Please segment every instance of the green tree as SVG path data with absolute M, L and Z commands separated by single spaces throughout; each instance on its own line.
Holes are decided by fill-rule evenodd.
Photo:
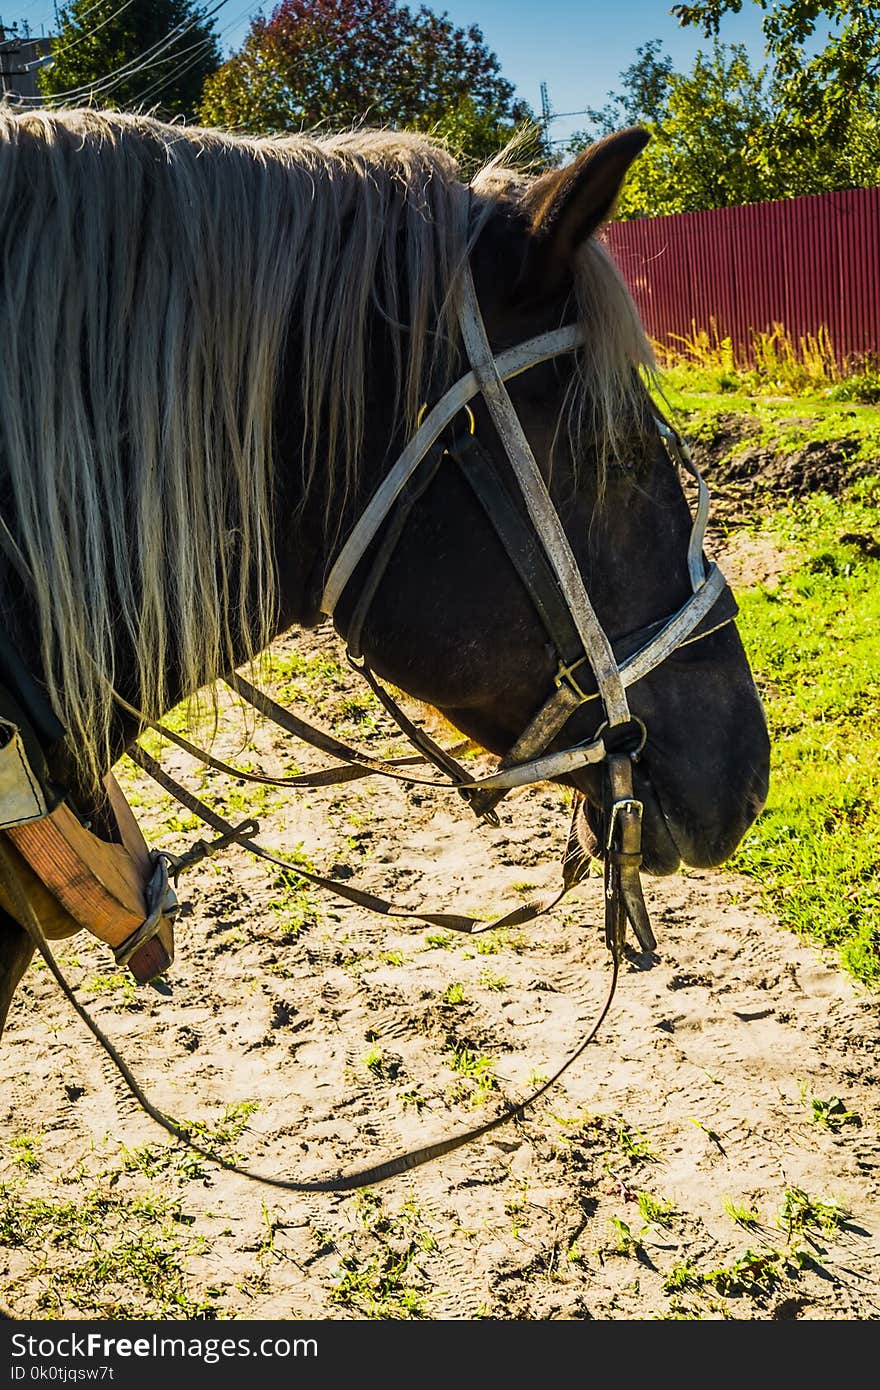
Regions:
M 573 138 L 574 151 L 601 135 L 625 125 L 640 124 L 651 130 L 652 140 L 630 172 L 621 195 L 618 212 L 621 217 L 652 216 L 764 201 L 871 184 L 880 181 L 880 126 L 877 105 L 864 96 L 852 103 L 843 139 L 802 143 L 797 159 L 778 139 L 782 95 L 772 67 L 753 70 L 744 46 L 721 44 L 716 38 L 709 53 L 698 53 L 690 73 L 677 73 L 657 40 L 638 48 L 635 62 L 621 76 L 621 92 L 611 95 L 603 108 L 590 111 L 591 127 Z
M 671 58 L 664 52 L 662 42 L 655 38 L 638 47 L 634 62 L 620 74 L 621 92 L 609 94 L 608 101 L 603 108 L 586 108 L 594 133 L 590 138 L 583 135 L 573 137 L 579 148 L 591 138 L 612 133 L 627 125 L 659 123 L 665 113 L 670 83 L 674 75 Z M 627 178 L 632 177 L 632 169 Z
M 165 118 L 194 116 L 205 78 L 219 66 L 221 55 L 211 10 L 186 0 L 81 0 L 73 0 L 59 11 L 57 33 L 52 51 L 53 65 L 38 74 L 41 94 L 62 104 L 94 104 L 128 110 L 147 110 Z
M 826 142 L 838 149 L 868 113 L 876 110 L 880 78 L 880 5 L 869 0 L 753 0 L 764 13 L 762 24 L 768 55 L 774 66 L 777 109 L 774 136 L 777 147 L 791 157 L 813 152 Z M 718 34 L 724 15 L 741 12 L 743 0 L 697 0 L 693 3 L 677 3 L 671 10 L 682 26 L 700 26 L 707 38 Z
M 455 151 L 480 161 L 496 152 L 521 124 L 535 121 L 526 105 L 515 99 L 513 86 L 501 74 L 498 59 L 487 47 L 479 27 L 457 28 L 445 13 L 440 16 L 423 5 L 415 12 L 394 0 L 282 0 L 268 19 L 255 19 L 241 48 L 205 83 L 199 118 L 207 125 L 261 134 L 289 132 L 315 128 L 342 129 L 363 123 L 428 131 L 446 139 Z
M 659 42 L 654 40 L 638 49 L 636 61 L 621 76 L 622 92 L 611 95 L 604 109 L 591 111 L 592 128 L 574 137 L 573 149 L 580 149 L 597 136 L 626 125 L 641 124 L 650 130 L 653 138 L 628 175 L 617 211 L 621 217 L 661 215 L 764 200 L 771 195 L 764 173 L 744 157 L 750 141 L 767 123 L 770 102 L 764 70 L 754 73 L 744 47 L 722 45 L 716 41 L 710 54 L 698 53 L 691 73 L 677 74 Z

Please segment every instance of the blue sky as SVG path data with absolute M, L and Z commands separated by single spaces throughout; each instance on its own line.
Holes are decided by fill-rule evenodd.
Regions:
M 504 75 L 515 84 L 518 93 L 539 113 L 541 81 L 546 81 L 552 110 L 562 113 L 604 104 L 608 92 L 619 88 L 619 74 L 632 62 L 637 47 L 649 39 L 660 38 L 679 70 L 689 68 L 698 49 L 709 45 L 697 30 L 681 28 L 670 12 L 673 0 L 445 0 L 427 0 L 436 11 L 446 10 L 457 25 L 478 24 L 489 47 L 498 55 Z M 757 66 L 764 58 L 760 8 L 746 0 L 741 13 L 727 17 L 721 30 L 724 41 L 744 43 Z M 270 11 L 273 6 L 246 5 L 245 0 L 227 0 L 216 20 L 226 52 L 239 45 L 249 26 L 249 15 Z M 0 13 L 6 22 L 27 18 L 35 32 L 51 32 L 54 10 L 50 0 L 5 0 Z M 584 123 L 579 117 L 554 120 L 552 135 L 562 140 Z
M 562 113 L 603 106 L 608 92 L 620 89 L 619 74 L 632 63 L 637 47 L 651 39 L 661 39 L 678 69 L 690 69 L 697 50 L 711 46 L 697 29 L 682 29 L 671 13 L 672 0 L 449 0 L 432 8 L 445 8 L 456 24 L 479 24 L 488 45 L 500 58 L 503 74 L 516 85 L 518 94 L 540 113 L 540 83 L 546 81 L 552 111 Z M 745 43 L 757 66 L 764 60 L 764 44 L 760 9 L 746 0 L 741 13 L 726 20 L 721 35 L 725 41 Z M 583 118 L 554 120 L 551 135 L 563 139 L 583 125 Z

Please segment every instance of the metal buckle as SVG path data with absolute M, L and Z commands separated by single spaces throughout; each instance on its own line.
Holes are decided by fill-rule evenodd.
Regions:
M 498 792 L 486 791 L 478 787 L 471 787 L 468 783 L 457 787 L 458 793 L 477 817 L 493 828 L 498 828 L 501 823 L 500 818 L 494 807 L 504 796 L 504 792 Z
M 565 666 L 561 659 L 554 679 L 554 683 L 557 689 L 561 689 L 564 684 L 578 697 L 580 703 L 586 703 L 595 699 L 599 698 L 599 692 L 584 693 L 573 674 L 579 666 L 589 662 L 589 658 L 585 655 L 574 662 L 569 666 Z
M 612 804 L 607 831 L 605 848 L 610 851 L 613 847 L 613 839 L 618 815 L 631 812 L 633 813 L 641 826 L 643 815 L 643 804 L 640 800 L 633 798 L 625 798 Z
M 468 418 L 469 432 L 471 435 L 475 435 L 475 418 L 471 407 L 466 403 L 460 408 L 465 411 Z M 420 407 L 416 419 L 416 429 L 420 427 L 428 410 L 428 403 L 423 403 Z

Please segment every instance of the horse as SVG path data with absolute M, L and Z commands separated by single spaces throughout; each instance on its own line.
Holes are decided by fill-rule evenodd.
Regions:
M 691 509 L 667 448 L 651 350 L 625 282 L 600 240 L 626 175 L 649 137 L 637 127 L 606 136 L 564 166 L 526 174 L 500 155 L 466 184 L 445 148 L 421 135 L 364 129 L 328 136 L 252 138 L 109 111 L 0 108 L 0 333 L 4 346 L 0 386 L 0 601 L 4 629 L 58 721 L 58 736 L 43 747 L 51 777 L 80 816 L 101 823 L 103 778 L 144 727 L 179 702 L 254 659 L 285 631 L 331 620 L 381 678 L 437 711 L 478 746 L 508 760 L 555 689 L 578 692 L 543 742 L 548 752 L 591 743 L 609 718 L 608 681 L 582 653 L 576 679 L 563 667 L 540 611 L 560 595 L 534 597 L 499 533 L 496 512 L 442 448 L 392 540 L 382 516 L 354 553 L 346 548 L 390 468 L 475 358 L 460 316 L 463 296 L 472 295 L 486 354 L 464 430 L 503 481 L 498 498 L 520 528 L 530 520 L 510 479 L 510 448 L 493 394 L 495 356 L 567 332 L 566 348 L 535 359 L 501 387 L 552 504 L 553 527 L 612 652 L 686 607 L 695 589 Z M 672 649 L 628 686 L 628 712 L 645 734 L 631 774 L 642 811 L 642 866 L 653 875 L 724 862 L 762 809 L 768 788 L 769 744 L 764 712 L 740 637 L 728 615 Z M 34 944 L 9 913 L 0 914 L 0 1030 Z M 589 762 L 556 776 L 581 798 L 583 841 L 603 853 L 601 768 Z M 350 560 L 331 604 L 325 595 L 343 552 Z

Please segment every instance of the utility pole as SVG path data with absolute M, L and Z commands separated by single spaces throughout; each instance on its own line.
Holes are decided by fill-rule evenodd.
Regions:
M 552 116 L 548 90 L 548 85 L 546 81 L 542 81 L 540 85 L 541 106 L 542 116 L 542 122 L 546 136 Z

